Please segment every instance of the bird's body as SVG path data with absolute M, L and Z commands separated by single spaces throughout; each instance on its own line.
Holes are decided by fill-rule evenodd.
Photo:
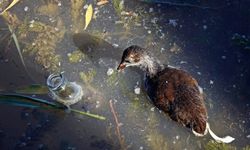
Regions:
M 143 48 L 133 45 L 124 50 L 121 62 L 117 70 L 122 70 L 129 66 L 137 66 L 141 68 L 145 73 L 145 88 L 148 95 L 156 107 L 163 111 L 170 116 L 171 119 L 191 129 L 193 133 L 197 136 L 201 136 L 205 135 L 209 131 L 210 135 L 217 141 L 220 142 L 229 143 L 235 139 L 229 136 L 222 138 L 215 135 L 211 130 L 207 121 L 207 111 L 204 102 L 204 98 L 202 90 L 195 79 L 191 75 L 185 71 L 175 68 L 169 66 L 165 67 L 153 58 L 149 56 L 147 52 Z
M 153 102 L 155 106 L 169 115 L 171 119 L 178 122 L 200 134 L 204 134 L 206 130 L 207 112 L 205 107 L 203 98 L 203 94 L 196 80 L 190 75 L 186 72 L 175 68 L 168 67 L 163 70 L 158 72 L 154 77 L 146 76 L 145 87 L 148 95 Z

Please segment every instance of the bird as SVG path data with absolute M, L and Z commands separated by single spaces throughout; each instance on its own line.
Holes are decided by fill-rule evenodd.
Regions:
M 229 143 L 235 140 L 232 136 L 227 136 L 222 138 L 217 136 L 210 128 L 208 121 L 208 116 L 207 111 L 204 100 L 204 96 L 202 88 L 198 84 L 197 80 L 191 76 L 188 72 L 168 65 L 166 66 L 162 65 L 158 60 L 150 55 L 146 49 L 136 45 L 132 45 L 127 48 L 123 51 L 121 61 L 117 69 L 119 72 L 123 70 L 128 67 L 138 67 L 145 72 L 145 82 L 144 86 L 148 96 L 151 100 L 154 105 L 160 110 L 167 114 L 172 120 L 177 122 L 190 129 L 194 135 L 200 137 L 205 135 L 209 132 L 213 139 L 219 143 Z

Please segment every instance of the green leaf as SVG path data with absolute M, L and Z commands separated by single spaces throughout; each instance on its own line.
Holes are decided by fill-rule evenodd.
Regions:
M 13 0 L 11 4 L 10 2 L 10 4 L 6 9 L 1 12 L 3 13 L 0 13 L 0 15 L 4 14 L 5 12 L 11 8 L 21 0 Z
M 84 29 L 85 31 L 88 26 L 92 18 L 93 14 L 93 9 L 92 4 L 90 4 L 87 9 L 85 16 L 85 25 Z
M 28 96 L 24 95 L 16 94 L 0 94 L 0 104 L 7 104 L 17 106 L 27 107 L 32 108 L 52 109 L 63 110 L 67 109 L 64 105 L 57 103 L 56 103 L 41 99 Z M 105 117 L 90 113 L 82 111 L 81 111 L 74 109 L 70 109 L 70 111 L 74 113 L 83 115 L 97 119 L 101 120 L 105 120 L 106 119 Z
M 15 44 L 18 51 L 19 56 L 24 67 L 26 71 L 27 71 L 27 70 L 24 60 L 21 50 L 17 37 L 10 25 L 8 25 L 9 30 L 11 33 Z
M 86 112 L 81 111 L 74 109 L 70 109 L 72 112 L 77 113 L 83 115 L 84 115 L 97 119 L 101 120 L 105 120 L 106 118 L 105 117 L 94 114 L 93 114 Z

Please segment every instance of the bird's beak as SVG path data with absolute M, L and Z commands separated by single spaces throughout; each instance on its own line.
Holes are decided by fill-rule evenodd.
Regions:
M 123 63 L 120 63 L 117 69 L 119 71 L 124 70 L 126 67 L 127 66 Z

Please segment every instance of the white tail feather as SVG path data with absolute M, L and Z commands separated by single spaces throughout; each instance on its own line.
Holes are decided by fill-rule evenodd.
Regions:
M 209 124 L 207 123 L 206 122 L 206 127 L 208 130 L 208 131 L 214 140 L 219 143 L 230 143 L 236 139 L 230 136 L 227 136 L 222 138 L 218 137 L 210 128 Z
M 206 124 L 206 128 L 203 134 L 197 132 L 192 129 L 193 134 L 196 136 L 200 137 L 205 136 L 208 132 L 207 126 Z

